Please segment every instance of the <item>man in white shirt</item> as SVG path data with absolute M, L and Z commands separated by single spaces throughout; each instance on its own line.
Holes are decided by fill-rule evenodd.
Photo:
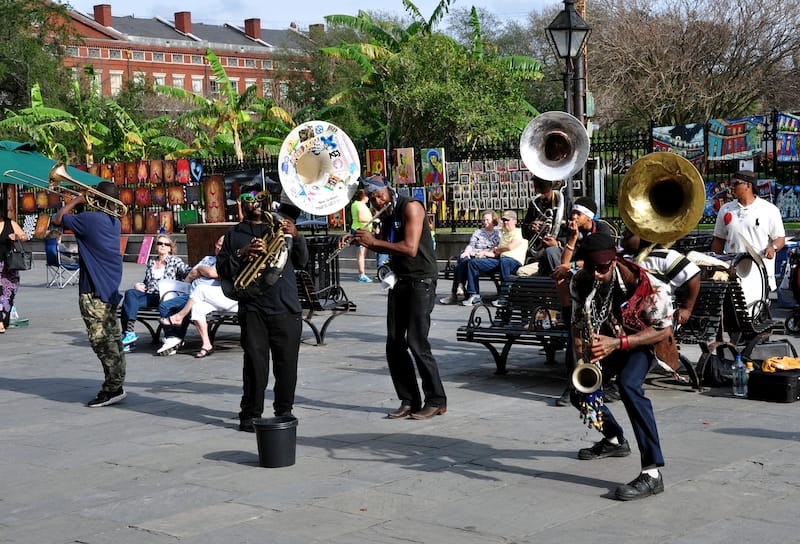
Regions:
M 731 183 L 734 200 L 723 205 L 720 209 L 717 217 L 711 249 L 716 254 L 734 254 L 747 252 L 747 243 L 762 257 L 766 268 L 770 291 L 776 289 L 775 274 L 775 255 L 785 246 L 785 230 L 780 211 L 775 205 L 756 195 L 757 178 L 754 172 L 740 169 L 733 177 Z

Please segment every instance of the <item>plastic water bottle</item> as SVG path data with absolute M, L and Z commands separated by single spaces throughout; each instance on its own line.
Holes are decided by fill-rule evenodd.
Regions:
M 732 391 L 734 396 L 739 397 L 747 397 L 747 377 L 748 379 L 746 368 L 742 360 L 741 355 L 737 354 L 733 370 L 733 382 Z

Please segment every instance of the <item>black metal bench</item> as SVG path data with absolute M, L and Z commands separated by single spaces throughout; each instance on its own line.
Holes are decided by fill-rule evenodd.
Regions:
M 516 277 L 500 285 L 500 293 L 497 303 L 501 305 L 496 308 L 486 304 L 479 305 L 473 308 L 467 324 L 457 329 L 457 341 L 474 342 L 485 346 L 493 356 L 496 367 L 496 374 L 501 375 L 506 373 L 508 355 L 513 345 L 535 345 L 544 347 L 547 364 L 555 363 L 555 353 L 566 346 L 569 340 L 569 331 L 554 319 L 555 313 L 561 309 L 555 282 L 550 277 L 533 277 Z M 495 345 L 501 345 L 499 352 Z
M 344 313 L 356 311 L 357 305 L 348 299 L 343 289 L 338 285 L 333 285 L 317 290 L 310 274 L 304 270 L 296 270 L 296 275 L 298 294 L 303 311 L 303 320 L 311 329 L 314 334 L 317 345 L 324 345 L 325 335 L 330 324 L 334 318 Z M 320 328 L 312 320 L 319 312 L 330 312 Z

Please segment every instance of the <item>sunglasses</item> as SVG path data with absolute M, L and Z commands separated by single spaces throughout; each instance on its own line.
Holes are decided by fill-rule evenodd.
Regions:
M 507 222 L 513 220 L 513 218 L 510 218 L 504 217 L 500 219 L 502 220 L 500 221 Z
M 730 184 L 734 187 L 743 184 L 748 183 L 750 182 L 739 180 L 735 180 Z
M 242 202 L 255 202 L 256 200 L 255 196 L 249 193 L 244 193 L 240 195 L 238 200 Z
M 162 242 L 160 241 L 155 243 L 156 246 L 171 246 L 171 243 L 167 242 Z
M 586 270 L 590 273 L 597 273 L 604 274 L 608 273 L 614 261 L 611 261 L 607 263 L 595 264 L 596 265 L 589 264 L 585 265 Z

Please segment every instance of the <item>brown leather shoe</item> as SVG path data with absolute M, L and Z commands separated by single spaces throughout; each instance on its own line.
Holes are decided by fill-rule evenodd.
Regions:
M 422 410 L 415 412 L 411 413 L 410 416 L 412 419 L 421 420 L 430 419 L 437 415 L 441 415 L 445 414 L 447 410 L 446 406 L 432 406 L 426 405 Z
M 391 411 L 387 414 L 388 419 L 400 419 L 408 417 L 412 412 L 411 406 L 406 404 L 402 404 L 398 409 Z

